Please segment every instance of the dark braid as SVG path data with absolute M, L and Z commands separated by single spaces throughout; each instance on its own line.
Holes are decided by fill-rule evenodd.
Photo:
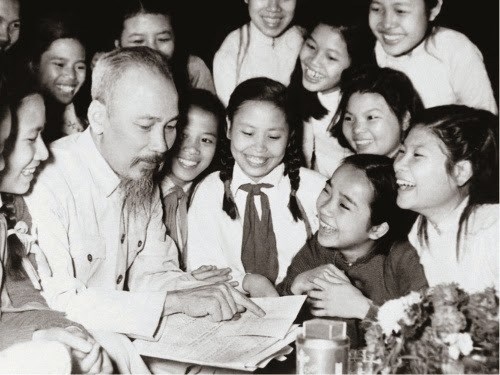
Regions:
M 283 161 L 285 166 L 284 174 L 289 176 L 291 188 L 288 207 L 295 221 L 303 220 L 303 213 L 300 208 L 298 201 L 297 194 L 300 184 L 300 168 L 303 164 L 303 155 L 300 140 L 296 129 L 291 129 L 289 137 L 289 142 L 285 152 L 285 156 Z M 292 127 L 291 123 L 289 127 Z
M 220 173 L 220 178 L 224 185 L 224 192 L 222 208 L 227 214 L 231 219 L 235 220 L 238 216 L 238 212 L 237 207 L 235 203 L 234 198 L 230 189 L 230 184 L 232 180 L 233 173 L 233 169 L 235 161 L 231 153 L 229 140 L 225 137 L 221 137 L 220 140 L 221 144 L 220 151 L 220 157 L 221 155 L 220 164 L 221 168 Z
M 16 280 L 20 280 L 25 278 L 22 268 L 22 262 L 24 247 L 23 245 L 17 236 L 13 234 L 7 237 L 7 248 L 8 254 L 7 259 L 6 270 L 9 275 Z M 14 202 L 14 195 L 5 193 L 1 193 L 3 205 L 0 209 L 0 213 L 6 218 L 8 229 L 13 229 L 17 222 L 16 210 Z

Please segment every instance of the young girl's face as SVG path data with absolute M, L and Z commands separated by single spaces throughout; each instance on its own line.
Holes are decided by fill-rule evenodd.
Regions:
M 6 155 L 6 166 L 0 178 L 0 191 L 15 194 L 25 194 L 29 189 L 31 182 L 40 163 L 48 158 L 48 151 L 41 137 L 41 133 L 45 123 L 45 107 L 42 97 L 38 94 L 33 94 L 23 99 L 17 111 L 17 132 L 14 139 L 12 139 L 13 145 L 8 155 Z
M 353 150 L 357 153 L 366 153 L 384 155 L 391 157 L 395 155 L 400 144 L 402 128 L 403 127 L 394 113 L 387 104 L 383 96 L 377 93 L 361 93 L 357 92 L 350 96 L 347 105 L 346 110 L 342 124 L 343 133 Z
M 263 101 L 247 101 L 242 104 L 235 113 L 228 133 L 228 137 L 231 141 L 231 152 L 236 162 L 247 176 L 256 182 L 268 174 L 281 163 L 284 157 L 289 135 L 289 129 L 284 113 L 272 103 Z
M 294 17 L 297 0 L 244 0 L 248 5 L 249 15 L 252 22 L 264 35 L 273 38 L 280 36 L 286 29 Z
M 85 47 L 76 39 L 63 38 L 55 40 L 41 56 L 38 72 L 38 79 L 43 90 L 49 94 L 56 100 L 62 104 L 70 104 L 84 82 L 86 77 Z
M 429 15 L 426 9 L 424 0 L 372 0 L 369 12 L 369 24 L 372 31 L 379 42 L 387 54 L 394 56 L 399 56 L 407 53 L 417 46 L 425 37 L 429 24 L 437 15 Z
M 123 24 L 123 30 L 119 40 L 115 41 L 116 47 L 121 47 L 146 46 L 158 51 L 164 55 L 167 59 L 171 58 L 174 52 L 175 43 L 173 30 L 170 17 L 162 14 L 138 14 L 125 20 Z
M 459 195 L 458 185 L 454 179 L 447 170 L 446 166 L 447 158 L 445 145 L 438 137 L 422 126 L 416 126 L 410 131 L 401 148 L 395 161 L 394 165 L 398 186 L 397 203 L 399 207 L 417 212 L 426 216 L 430 216 L 434 213 L 439 212 L 442 207 L 447 208 Z
M 12 122 L 11 113 L 10 109 L 6 108 L 4 111 L 3 116 L 0 120 L 0 171 L 5 168 L 5 159 L 3 155 L 5 142 L 9 136 L 11 131 L 11 126 Z
M 348 53 L 347 46 L 340 32 L 336 29 L 324 24 L 319 24 L 313 31 L 304 44 L 299 55 L 303 74 L 302 81 L 304 88 L 309 91 L 326 93 L 336 89 L 340 81 L 341 74 L 350 64 L 350 58 Z
M 339 167 L 327 183 L 317 200 L 317 209 L 320 222 L 320 227 L 318 233 L 318 241 L 322 246 L 335 248 L 341 250 L 348 250 L 355 249 L 371 241 L 371 210 L 370 205 L 374 195 L 373 189 L 364 172 L 350 165 L 346 164 Z
M 218 129 L 218 125 L 217 118 L 210 112 L 201 109 L 197 107 L 190 107 L 188 114 L 188 122 L 182 134 L 180 134 L 181 140 L 181 145 L 178 154 L 173 157 L 170 176 L 178 186 L 182 186 L 192 181 L 197 177 L 209 166 L 213 159 L 217 145 Z

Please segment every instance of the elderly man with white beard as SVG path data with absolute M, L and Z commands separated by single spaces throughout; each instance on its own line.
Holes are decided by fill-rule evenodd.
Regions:
M 68 318 L 80 323 L 92 330 L 102 330 L 125 334 L 129 336 L 152 337 L 157 330 L 161 317 L 176 313 L 184 313 L 193 317 L 209 316 L 214 321 L 227 320 L 245 309 L 261 316 L 265 313 L 255 304 L 226 283 L 210 284 L 198 281 L 179 269 L 177 251 L 162 222 L 162 209 L 158 188 L 153 179 L 175 138 L 178 115 L 178 96 L 168 68 L 159 53 L 145 47 L 133 47 L 113 51 L 100 58 L 94 70 L 92 78 L 92 101 L 88 110 L 89 128 L 82 133 L 71 135 L 54 142 L 50 147 L 52 158 L 43 169 L 26 201 L 38 230 L 38 240 L 51 268 L 52 276 L 42 277 L 43 293 L 50 307 L 67 313 Z

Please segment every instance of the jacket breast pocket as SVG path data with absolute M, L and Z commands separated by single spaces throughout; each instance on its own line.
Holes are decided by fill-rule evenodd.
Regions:
M 98 236 L 89 236 L 75 247 L 75 251 L 72 252 L 75 271 L 75 277 L 82 281 L 86 284 L 89 279 L 96 271 L 106 258 L 106 246 L 104 237 Z

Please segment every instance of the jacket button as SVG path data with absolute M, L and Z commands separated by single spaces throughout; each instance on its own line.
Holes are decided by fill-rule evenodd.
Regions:
M 141 240 L 139 241 L 138 242 L 138 247 L 141 247 L 143 243 Z
M 125 234 L 122 234 L 120 241 L 123 245 L 125 238 Z
M 123 275 L 119 275 L 116 281 L 117 284 L 120 284 L 123 279 Z
M 88 254 L 87 257 L 88 261 L 91 262 L 92 262 L 93 258 L 91 254 Z

